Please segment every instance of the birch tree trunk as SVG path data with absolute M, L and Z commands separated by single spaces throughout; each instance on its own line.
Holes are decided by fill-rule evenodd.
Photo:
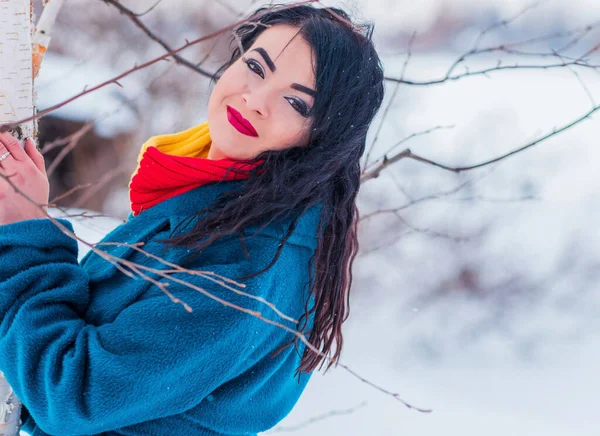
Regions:
M 33 87 L 32 60 L 33 0 L 0 0 L 0 124 L 17 121 L 32 116 L 35 110 Z M 0 436 L 18 436 L 21 424 L 21 404 L 4 377 L 0 371 Z M 24 141 L 27 136 L 37 138 L 37 126 L 35 122 L 29 122 L 16 128 L 11 133 Z

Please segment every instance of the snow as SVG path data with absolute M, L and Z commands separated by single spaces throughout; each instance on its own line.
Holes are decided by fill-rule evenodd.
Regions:
M 138 107 L 142 107 L 148 97 L 147 93 L 131 74 L 119 80 L 123 88 L 115 84 L 111 84 L 67 104 L 53 112 L 53 116 L 82 122 L 97 120 L 95 127 L 96 133 L 107 138 L 118 134 L 132 131 L 138 123 L 137 109 L 129 104 L 124 104 L 125 99 L 136 100 Z M 35 88 L 37 92 L 37 105 L 40 112 L 49 107 L 66 100 L 85 90 L 102 83 L 119 75 L 123 71 L 115 71 L 104 65 L 96 63 L 92 60 L 82 61 L 57 54 L 50 50 L 45 56 L 38 76 L 35 80 Z
M 362 214 L 407 202 L 393 180 L 397 181 L 414 198 L 448 190 L 471 178 L 477 181 L 465 192 L 406 209 L 401 216 L 414 226 L 471 239 L 460 244 L 412 231 L 388 248 L 359 255 L 356 262 L 351 315 L 345 326 L 345 347 L 341 361 L 415 406 L 435 409 L 430 415 L 412 411 L 338 368 L 323 377 L 316 374 L 295 409 L 279 426 L 280 431 L 294 428 L 294 434 L 362 435 L 435 434 L 488 435 L 597 435 L 597 428 L 589 420 L 598 405 L 600 342 L 600 250 L 600 192 L 598 188 L 600 113 L 589 120 L 501 163 L 458 176 L 414 161 L 400 162 L 374 181 L 366 183 L 359 197 Z M 472 77 L 433 87 L 402 87 L 382 134 L 379 153 L 410 133 L 441 125 L 456 126 L 408 141 L 399 151 L 409 146 L 414 153 L 450 165 L 470 165 L 501 155 L 573 121 L 591 109 L 589 97 L 569 69 L 543 71 L 509 71 L 490 73 L 490 78 Z M 362 253 L 403 232 L 395 219 L 379 216 L 362 223 Z M 456 57 L 438 54 L 419 57 L 409 64 L 406 79 L 430 80 L 438 77 Z M 597 74 L 577 68 L 595 101 L 600 103 L 600 80 Z M 350 409 L 364 401 L 368 404 L 348 414 L 332 416 L 302 426 L 308 421 L 330 411 Z M 474 273 L 472 289 L 465 289 L 457 277 L 460 270 Z M 401 70 L 402 59 L 386 62 L 387 71 Z M 533 193 L 534 201 L 490 201 L 516 198 Z M 484 60 L 470 63 L 471 72 L 487 66 Z M 491 199 L 475 201 L 465 199 L 478 196 Z
M 410 35 L 414 30 L 421 34 L 433 30 L 437 25 L 455 22 L 458 28 L 463 27 L 459 24 L 473 17 L 479 17 L 479 21 L 491 18 L 502 19 L 509 19 L 516 16 L 527 7 L 540 2 L 540 7 L 532 9 L 529 14 L 538 17 L 541 24 L 547 28 L 551 23 L 567 22 L 571 25 L 588 22 L 590 17 L 597 16 L 600 11 L 600 4 L 595 0 L 550 1 L 514 0 L 422 0 L 417 3 L 411 0 L 369 0 L 368 5 L 363 1 L 355 0 L 350 2 L 330 1 L 323 2 L 328 6 L 335 6 L 339 5 L 352 11 L 357 15 L 376 23 L 377 32 L 381 34 L 394 33 L 401 29 Z M 521 24 L 517 18 L 516 27 Z M 519 20 L 524 21 L 530 24 L 529 20 Z
M 405 200 L 392 182 L 391 173 L 413 197 L 448 189 L 471 177 L 476 180 L 468 192 L 407 209 L 402 216 L 414 225 L 474 238 L 462 245 L 412 232 L 388 248 L 360 255 L 356 262 L 351 315 L 345 326 L 345 343 L 342 361 L 365 378 L 400 395 L 402 399 L 418 407 L 434 409 L 430 414 L 417 413 L 337 368 L 324 375 L 316 373 L 294 411 L 269 435 L 293 430 L 295 435 L 423 435 L 456 434 L 471 436 L 597 434 L 589 419 L 595 411 L 600 382 L 597 366 L 599 359 L 600 290 L 598 284 L 600 203 L 597 178 L 600 154 L 596 146 L 600 128 L 597 115 L 576 127 L 492 167 L 457 176 L 414 162 L 400 162 L 364 187 L 359 200 L 363 215 L 380 207 L 402 204 Z M 491 73 L 492 79 L 472 77 L 435 87 L 403 89 L 383 131 L 379 150 L 384 150 L 399 137 L 440 124 L 456 126 L 405 143 L 415 152 L 450 165 L 471 164 L 502 154 L 575 119 L 590 109 L 591 103 L 573 75 L 565 69 L 541 73 L 521 71 Z M 362 251 L 394 234 L 389 220 L 377 217 L 364 222 L 361 231 Z M 119 219 L 75 219 L 76 234 L 93 243 L 118 224 Z M 411 62 L 410 74 L 421 79 L 433 78 L 454 59 L 440 54 Z M 481 294 L 468 292 L 450 280 L 465 265 L 476 271 Z M 465 201 L 476 195 L 508 199 L 520 196 L 525 192 L 534 192 L 537 200 L 507 202 Z M 600 101 L 599 78 L 584 71 L 579 71 L 596 100 Z M 335 411 L 335 415 L 304 424 L 308 420 Z M 392 70 L 398 66 L 389 61 L 386 67 Z M 471 63 L 473 70 L 485 64 Z
M 48 213 L 55 218 L 66 218 L 72 223 L 75 235 L 84 241 L 77 241 L 79 250 L 78 255 L 80 261 L 91 248 L 86 244 L 93 244 L 100 241 L 106 235 L 116 227 L 124 222 L 124 220 L 107 216 L 94 216 L 99 214 L 96 212 L 75 208 L 68 208 L 61 210 L 50 208 Z M 88 215 L 86 216 L 76 216 L 78 215 Z
M 598 188 L 600 110 L 590 119 L 500 163 L 458 175 L 412 161 L 399 162 L 361 188 L 359 203 L 362 215 L 386 207 L 401 206 L 409 200 L 396 186 L 400 185 L 413 199 L 447 190 L 471 180 L 471 185 L 455 194 L 407 208 L 400 214 L 413 228 L 430 229 L 430 233 L 411 230 L 392 216 L 379 215 L 361 223 L 361 252 L 355 263 L 351 315 L 344 328 L 342 362 L 370 381 L 399 394 L 402 399 L 418 407 L 434 409 L 430 414 L 417 413 L 337 368 L 324 375 L 316 373 L 293 412 L 269 435 L 293 430 L 295 435 L 422 435 L 459 434 L 463 436 L 554 435 L 596 436 L 595 414 L 598 405 L 600 346 L 600 192 Z M 577 119 L 592 108 L 592 100 L 600 104 L 600 79 L 597 72 L 578 67 L 576 71 L 587 86 L 587 92 L 570 69 L 490 72 L 489 77 L 470 77 L 430 87 L 401 87 L 373 158 L 404 136 L 439 125 L 455 126 L 409 140 L 398 151 L 409 146 L 414 153 L 450 165 L 470 165 L 504 154 Z M 395 17 L 400 25 L 427 28 L 440 10 L 432 3 L 378 0 L 364 12 L 385 30 L 384 15 Z M 410 61 L 405 78 L 422 81 L 440 77 L 456 58 L 445 53 L 417 54 Z M 598 2 L 575 0 L 568 2 L 548 2 L 554 20 L 565 14 L 582 21 L 598 14 Z M 121 221 L 95 218 L 74 220 L 76 235 L 94 243 Z M 504 15 L 516 12 L 530 1 L 486 1 Z M 394 76 L 402 69 L 403 57 L 385 58 L 386 73 Z M 470 71 L 495 65 L 495 58 L 469 61 Z M 457 11 L 474 7 L 474 0 L 453 1 Z M 339 414 L 305 423 L 331 411 Z M 375 249 L 403 234 L 394 244 Z M 109 201 L 125 197 L 122 191 Z M 394 87 L 388 83 L 387 99 Z M 450 237 L 466 239 L 456 243 Z
M 516 15 L 526 7 L 535 3 L 543 3 L 541 9 L 547 14 L 546 18 L 561 20 L 587 19 L 600 11 L 600 4 L 595 0 L 548 1 L 538 2 L 531 0 L 422 0 L 418 2 L 410 0 L 345 0 L 326 0 L 318 2 L 318 6 L 333 6 L 341 7 L 355 15 L 377 22 L 377 28 L 385 32 L 406 28 L 409 35 L 414 29 L 423 32 L 428 30 L 442 19 L 451 16 L 457 21 L 476 14 L 483 16 L 510 17 Z M 238 11 L 248 13 L 269 2 L 249 2 L 245 0 L 231 0 L 226 3 Z M 196 9 L 199 4 L 197 0 L 172 0 L 166 5 L 159 5 L 156 9 L 163 13 L 167 13 L 172 4 L 176 3 L 182 8 Z M 207 13 L 229 19 L 235 16 L 218 2 L 211 8 L 207 8 Z M 147 0 L 128 0 L 128 5 L 137 11 L 146 10 Z M 211 2 L 203 2 L 203 8 Z M 75 0 L 82 2 L 86 0 Z

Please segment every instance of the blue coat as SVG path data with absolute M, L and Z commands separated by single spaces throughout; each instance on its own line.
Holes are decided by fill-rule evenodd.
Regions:
M 273 358 L 273 351 L 294 338 L 293 334 L 221 303 L 183 285 L 171 281 L 167 290 L 193 308 L 191 314 L 148 280 L 130 278 L 92 251 L 78 263 L 76 242 L 61 232 L 49 219 L 36 219 L 0 226 L 0 368 L 24 405 L 24 429 L 33 435 L 253 435 L 272 427 L 290 413 L 311 375 L 294 376 L 305 346 L 289 346 Z M 275 265 L 265 273 L 245 281 L 245 292 L 266 299 L 286 315 L 299 320 L 308 294 L 308 262 L 315 249 L 320 208 L 314 207 L 303 215 Z M 157 239 L 166 239 L 176 225 L 214 200 L 218 194 L 243 182 L 228 182 L 205 185 L 161 203 L 129 219 L 106 236 L 103 241 L 145 242 L 143 249 L 177 264 L 188 250 L 170 249 L 163 253 Z M 244 241 L 251 258 L 245 255 L 238 237 L 216 242 L 195 259 L 187 268 L 208 271 L 233 279 L 258 271 L 269 265 L 287 227 L 273 222 L 257 235 Z M 184 273 L 172 273 L 171 277 L 189 282 L 217 296 L 294 329 L 294 324 L 279 317 L 274 311 L 256 299 L 237 294 L 205 278 Z M 131 248 L 107 245 L 98 247 L 121 258 L 155 269 L 172 268 Z M 163 283 L 170 281 L 143 270 L 150 277 Z M 60 218 L 60 222 L 72 231 L 71 223 Z

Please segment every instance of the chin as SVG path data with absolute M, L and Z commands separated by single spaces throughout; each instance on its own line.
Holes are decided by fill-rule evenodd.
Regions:
M 240 155 L 239 150 L 235 149 L 240 146 L 240 139 L 232 135 L 222 135 L 217 133 L 215 136 L 211 136 L 212 144 L 220 144 L 220 146 L 215 146 L 214 149 L 211 143 L 211 152 L 214 153 L 214 159 L 219 159 L 228 158 L 233 160 L 237 160 L 246 159 Z
M 229 150 L 219 146 L 213 147 L 211 143 L 211 149 L 209 153 L 213 153 L 213 159 L 226 159 L 224 158 L 232 159 L 236 159 L 235 153 L 233 153 Z M 215 140 L 216 145 L 217 144 L 224 144 L 224 142 Z
M 209 111 L 208 121 L 211 139 L 214 144 L 221 144 L 217 147 L 215 159 L 226 158 L 234 160 L 252 160 L 259 152 L 253 154 L 250 143 L 253 138 L 239 133 L 228 121 L 226 115 L 224 121 L 220 118 L 214 119 Z

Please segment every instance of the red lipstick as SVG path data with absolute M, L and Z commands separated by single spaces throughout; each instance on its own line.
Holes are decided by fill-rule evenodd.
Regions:
M 230 106 L 227 106 L 227 113 L 228 121 L 241 133 L 250 136 L 257 137 L 258 134 L 250 122 L 244 118 L 239 112 Z

